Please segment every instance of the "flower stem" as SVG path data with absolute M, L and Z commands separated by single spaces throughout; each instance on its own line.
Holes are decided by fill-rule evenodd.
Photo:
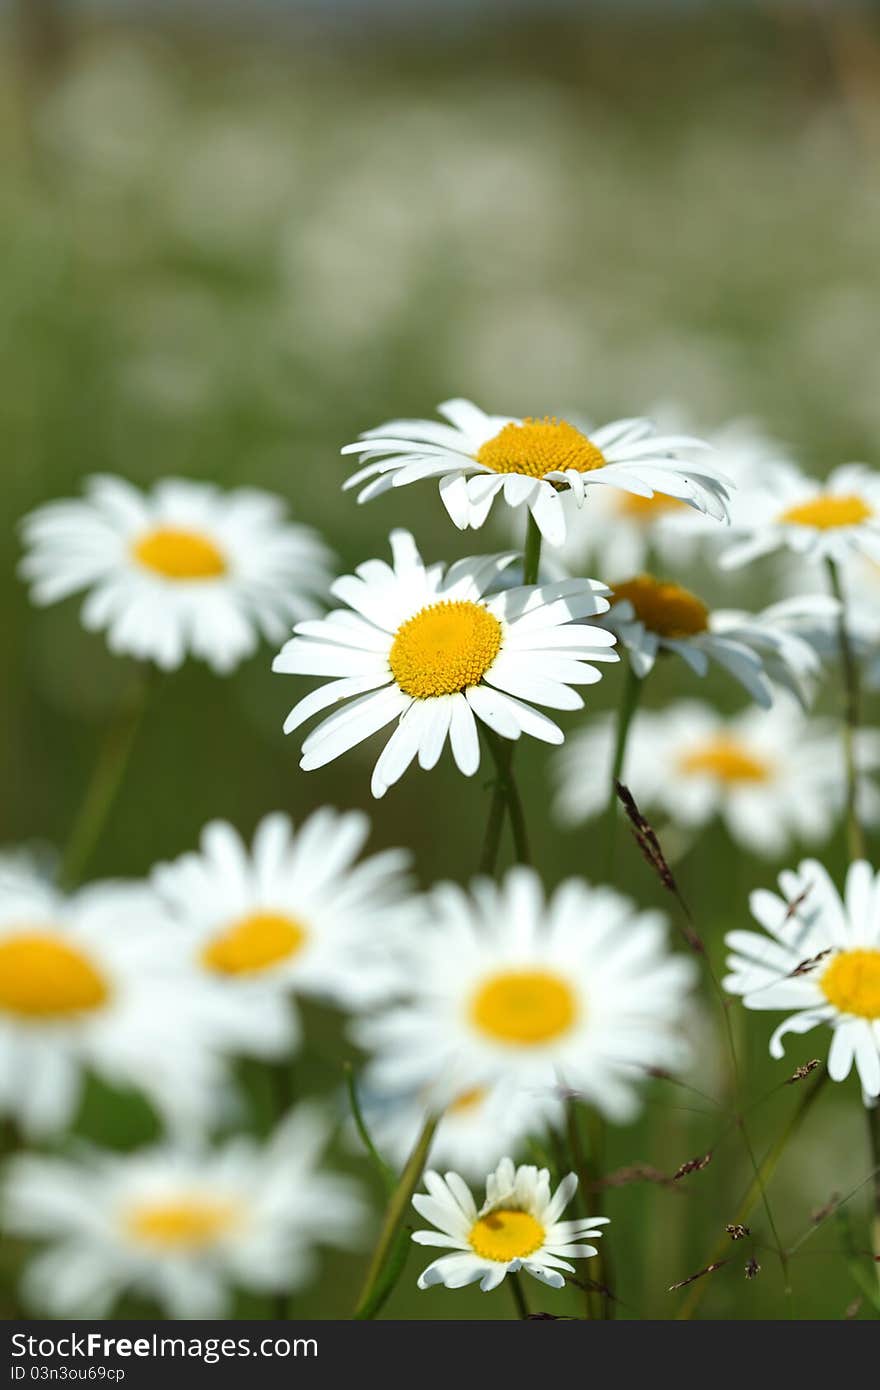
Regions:
M 823 1087 L 827 1074 L 824 1070 L 803 1096 L 800 1103 L 791 1114 L 785 1126 L 760 1163 L 731 1224 L 744 1226 L 759 1200 L 766 1202 L 766 1188 L 788 1144 L 799 1130 Z M 708 1285 L 704 1277 L 693 1284 L 677 1315 L 677 1320 L 687 1320 L 693 1317 Z M 722 1258 L 729 1245 L 729 1239 L 721 1238 L 706 1263 L 707 1267 L 716 1263 Z
M 417 1184 L 422 1176 L 441 1115 L 434 1114 L 428 1116 L 387 1207 L 385 1218 L 360 1297 L 353 1315 L 356 1320 L 369 1320 L 375 1318 L 396 1284 L 402 1270 L 409 1244 L 406 1232 L 400 1230 Z
M 524 1290 L 521 1279 L 517 1273 L 511 1273 L 507 1277 L 511 1290 L 514 1302 L 517 1310 L 517 1314 L 520 1319 L 529 1319 L 529 1310 Z
M 644 682 L 636 675 L 632 663 L 628 661 L 620 705 L 618 710 L 615 743 L 606 813 L 607 881 L 612 881 L 615 853 L 618 818 L 616 783 L 620 780 L 624 769 L 629 732 L 638 707 Z
M 859 670 L 849 635 L 845 595 L 837 562 L 829 558 L 827 564 L 830 589 L 840 605 L 838 620 L 838 640 L 844 691 L 843 740 L 847 787 L 847 801 L 846 812 L 848 849 L 851 860 L 865 858 L 865 839 L 858 812 L 858 772 L 856 760 L 856 742 L 860 719 Z
M 533 516 L 529 512 L 525 544 L 523 568 L 523 583 L 528 586 L 537 584 L 539 575 L 542 541 L 542 536 Z
M 874 1256 L 877 1279 L 880 1287 L 880 1101 L 866 1111 L 869 1135 L 869 1144 L 873 1174 L 872 1190 L 873 1194 L 873 1210 L 871 1220 L 871 1247 Z
M 63 859 L 60 878 L 63 885 L 70 888 L 78 883 L 95 850 L 121 786 L 148 702 L 150 682 L 146 673 L 142 671 L 107 731 L 92 777 L 74 823 Z

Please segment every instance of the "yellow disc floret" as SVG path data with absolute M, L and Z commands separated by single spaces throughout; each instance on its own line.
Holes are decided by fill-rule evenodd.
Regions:
M 678 639 L 694 636 L 708 629 L 709 609 L 697 596 L 681 586 L 643 574 L 625 582 L 613 585 L 612 604 L 628 599 L 636 616 L 648 630 L 662 637 Z
M 478 1218 L 469 1232 L 469 1241 L 476 1254 L 485 1259 L 504 1263 L 533 1254 L 542 1246 L 545 1236 L 544 1227 L 529 1213 L 521 1210 L 501 1208 Z
M 685 775 L 706 775 L 726 784 L 747 783 L 761 783 L 770 780 L 773 769 L 767 760 L 757 755 L 743 743 L 731 736 L 722 734 L 698 744 L 679 758 L 679 768 Z
M 823 973 L 819 982 L 825 997 L 839 1012 L 871 1020 L 880 1019 L 880 949 L 859 948 L 840 952 L 835 956 Z
M 479 987 L 471 1002 L 471 1020 L 479 1030 L 496 1041 L 515 1046 L 532 1046 L 547 1043 L 568 1032 L 576 1021 L 579 1007 L 574 993 L 564 978 L 549 971 L 537 969 L 515 969 L 497 973 Z
M 228 926 L 204 947 L 201 960 L 209 969 L 224 974 L 252 974 L 266 970 L 295 955 L 302 949 L 307 937 L 307 931 L 298 920 L 283 914 L 270 912 L 257 912 L 235 922 Z
M 139 564 L 166 578 L 181 581 L 194 581 L 220 578 L 228 571 L 227 561 L 218 546 L 208 537 L 197 532 L 171 527 L 161 527 L 143 536 L 134 544 L 132 553 Z
M 0 1013 L 9 1013 L 22 1020 L 39 1021 L 59 1020 L 100 1009 L 111 995 L 108 982 L 84 953 L 57 935 L 45 930 L 26 930 L 0 940 Z
M 478 462 L 497 473 L 513 473 L 542 478 L 549 473 L 569 469 L 584 473 L 604 467 L 607 461 L 601 451 L 579 430 L 565 421 L 547 417 L 542 420 L 527 418 L 520 424 L 510 423 L 479 448 L 476 457 Z
M 139 1243 L 160 1251 L 192 1251 L 203 1250 L 217 1243 L 237 1222 L 240 1213 L 236 1204 L 193 1196 L 169 1201 L 148 1202 L 133 1208 L 127 1213 L 125 1224 L 128 1234 Z
M 649 497 L 623 491 L 613 493 L 618 514 L 647 526 L 658 517 L 670 511 L 681 510 L 690 510 L 686 503 L 677 498 L 660 493 L 655 493 Z
M 872 518 L 874 514 L 873 510 L 861 497 L 854 495 L 821 494 L 804 503 L 793 506 L 781 514 L 779 521 L 784 524 L 797 525 L 825 530 L 858 525 Z
M 442 601 L 424 608 L 400 627 L 395 636 L 389 656 L 390 667 L 397 684 L 403 692 L 416 698 L 426 698 L 457 693 L 479 683 L 494 662 L 501 648 L 502 628 L 497 618 L 480 604 L 470 601 Z

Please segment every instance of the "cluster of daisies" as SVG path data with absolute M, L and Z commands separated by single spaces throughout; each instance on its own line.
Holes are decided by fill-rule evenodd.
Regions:
M 28 1303 L 61 1316 L 100 1316 L 126 1296 L 147 1298 L 174 1316 L 222 1316 L 236 1287 L 283 1296 L 309 1280 L 320 1244 L 357 1248 L 369 1236 L 370 1214 L 357 1185 L 323 1166 L 333 1132 L 357 1142 L 342 1101 L 286 1108 L 267 1141 L 249 1138 L 239 1059 L 286 1065 L 303 1044 L 298 1000 L 315 998 L 344 1012 L 350 1041 L 364 1051 L 357 1120 L 390 1165 L 401 1169 L 428 1121 L 437 1123 L 428 1169 L 412 1205 L 429 1225 L 412 1240 L 441 1250 L 418 1284 L 492 1288 L 519 1269 L 558 1289 L 578 1258 L 595 1256 L 603 1217 L 561 1217 L 576 1195 L 576 1177 L 513 1161 L 559 1133 L 570 1097 L 617 1125 L 633 1120 L 646 1077 L 686 1066 L 695 962 L 671 948 L 667 921 L 608 886 L 573 877 L 549 893 L 533 868 L 416 891 L 405 850 L 363 855 L 370 824 L 362 813 L 320 809 L 296 829 L 284 813 L 266 816 L 249 844 L 231 824 L 209 824 L 198 848 L 141 880 L 63 889 L 22 857 L 0 862 L 0 1113 L 19 1147 L 5 1168 L 0 1215 L 8 1233 L 41 1243 L 21 1282 Z M 660 662 L 676 661 L 686 682 L 717 667 L 750 703 L 730 717 L 691 696 L 623 722 L 590 714 L 555 756 L 558 818 L 575 823 L 607 807 L 612 771 L 621 771 L 641 805 L 690 842 L 716 817 L 740 845 L 777 861 L 800 842 L 826 843 L 848 809 L 866 827 L 880 823 L 880 731 L 853 727 L 846 746 L 834 721 L 808 712 L 827 675 L 845 656 L 862 681 L 880 683 L 880 475 L 851 464 L 817 484 L 749 426 L 731 427 L 704 441 L 672 415 L 607 423 L 487 415 L 466 400 L 440 406 L 441 420 L 393 420 L 348 445 L 362 502 L 407 484 L 435 479 L 451 522 L 462 531 L 487 529 L 502 506 L 519 521 L 517 542 L 449 564 L 424 559 L 411 533 L 392 532 L 389 558 L 370 558 L 336 580 L 326 545 L 270 495 L 169 479 L 145 494 L 119 478 L 92 478 L 81 500 L 49 503 L 24 520 L 22 572 L 40 605 L 83 594 L 82 623 L 106 634 L 110 650 L 172 671 L 190 656 L 228 674 L 265 639 L 276 645 L 275 672 L 314 681 L 288 714 L 287 734 L 318 718 L 302 741 L 301 770 L 313 771 L 383 733 L 370 784 L 379 799 L 415 765 L 429 773 L 445 753 L 472 778 L 484 747 L 526 736 L 557 746 L 566 738 L 553 713 L 582 710 L 582 690 L 624 665 L 629 707 Z M 841 897 L 821 863 L 810 859 L 750 900 L 760 931 L 732 931 L 726 988 L 749 1008 L 790 1012 L 769 1043 L 777 1057 L 785 1034 L 830 1027 L 829 1074 L 841 1081 L 856 1067 L 867 1105 L 880 1097 L 880 876 L 857 858 Z M 92 1077 L 111 1088 L 139 1091 L 162 1122 L 162 1142 L 127 1155 L 80 1145 L 60 1155 Z M 777 559 L 775 601 L 758 613 L 717 607 L 659 570 L 676 561 L 720 573 Z M 479 1206 L 466 1179 L 484 1186 Z

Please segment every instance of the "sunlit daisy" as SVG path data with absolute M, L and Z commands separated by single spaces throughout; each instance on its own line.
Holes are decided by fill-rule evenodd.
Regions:
M 290 733 L 314 713 L 344 703 L 304 740 L 300 765 L 305 771 L 320 768 L 396 720 L 396 727 L 374 767 L 371 790 L 377 798 L 398 780 L 417 756 L 422 769 L 434 768 L 448 738 L 457 767 L 467 776 L 476 772 L 480 759 L 477 719 L 508 740 L 526 733 L 550 743 L 562 742 L 562 730 L 528 701 L 563 710 L 582 708 L 583 699 L 573 686 L 595 684 L 601 677 L 593 662 L 617 661 L 612 633 L 577 621 L 606 611 L 605 586 L 593 580 L 570 580 L 534 587 L 519 587 L 485 597 L 494 579 L 514 557 L 510 555 L 468 558 L 446 567 L 440 564 L 426 568 L 409 533 L 396 530 L 391 537 L 393 565 L 373 559 L 333 584 L 332 593 L 348 605 L 317 621 L 302 622 L 273 664 L 276 672 L 335 678 L 298 702 L 284 727 Z
M 752 914 L 768 935 L 745 931 L 730 932 L 725 939 L 732 952 L 724 985 L 730 993 L 742 996 L 746 1008 L 794 1011 L 773 1033 L 769 1049 L 775 1058 L 783 1057 L 783 1039 L 787 1033 L 805 1034 L 821 1023 L 833 1029 L 827 1067 L 832 1080 L 845 1080 L 855 1063 L 866 1098 L 880 1097 L 880 877 L 866 861 L 855 861 L 848 870 L 843 900 L 822 863 L 807 859 L 794 871 L 784 871 L 779 877 L 781 896 L 766 890 L 755 890 L 750 899 Z
M 201 849 L 154 870 L 153 882 L 185 940 L 192 967 L 236 1005 L 229 1026 L 238 1025 L 240 1049 L 271 1056 L 290 1051 L 300 1041 L 295 996 L 314 996 L 347 1008 L 359 1008 L 381 999 L 393 985 L 392 950 L 398 924 L 413 925 L 415 908 L 407 909 L 405 867 L 409 857 L 404 850 L 389 850 L 356 863 L 369 834 L 369 819 L 360 812 L 340 813 L 325 807 L 308 818 L 296 832 L 286 814 L 271 814 L 259 824 L 250 849 L 229 823 L 213 822 L 202 833 Z
M 566 538 L 566 517 L 561 494 L 569 489 L 579 506 L 594 487 L 608 486 L 645 498 L 663 493 L 719 519 L 727 519 L 727 487 L 711 462 L 688 462 L 677 457 L 678 451 L 704 449 L 702 442 L 687 436 L 659 436 L 648 419 L 622 419 L 586 433 L 565 420 L 489 416 L 467 400 L 447 401 L 437 408 L 448 424 L 425 420 L 396 420 L 365 433 L 359 442 L 344 447 L 343 454 L 358 454 L 364 466 L 348 479 L 346 487 L 364 485 L 358 499 L 363 502 L 392 488 L 427 478 L 438 479 L 442 499 L 453 522 L 461 529 L 482 527 L 497 495 L 513 508 L 527 507 L 547 542 L 560 546 Z
M 771 710 L 751 709 L 727 719 L 705 704 L 682 700 L 662 711 L 643 711 L 629 732 L 623 778 L 643 810 L 658 810 L 673 823 L 697 828 L 721 817 L 734 841 L 764 857 L 778 857 L 794 842 L 821 843 L 829 838 L 844 810 L 846 779 L 839 729 L 830 722 L 806 719 L 788 702 L 777 702 Z M 557 809 L 563 821 L 576 822 L 602 813 L 606 804 L 614 751 L 615 721 L 607 714 L 574 735 L 557 755 L 559 782 Z M 861 771 L 880 769 L 880 730 L 859 730 L 857 755 Z M 865 778 L 861 786 L 861 816 L 867 824 L 880 820 L 880 787 Z
M 771 610 L 755 615 L 710 609 L 696 594 L 677 584 L 643 574 L 612 586 L 610 610 L 602 620 L 626 648 L 636 675 L 642 679 L 650 673 L 659 654 L 665 650 L 679 655 L 696 675 L 704 678 L 712 661 L 726 669 L 761 707 L 769 707 L 773 700 L 773 683 L 784 686 L 803 704 L 810 698 L 810 680 L 819 671 L 820 661 L 813 647 L 782 623 L 774 622 Z
M 769 470 L 763 486 L 747 490 L 737 499 L 732 521 L 743 537 L 721 556 L 721 563 L 728 567 L 740 566 L 785 547 L 810 561 L 829 559 L 842 563 L 856 551 L 880 561 L 880 473 L 860 464 L 850 464 L 834 469 L 824 481 L 808 477 L 792 466 Z
M 598 1238 L 609 1218 L 593 1217 L 562 1221 L 561 1217 L 577 1189 L 577 1176 L 569 1173 L 551 1196 L 550 1171 L 524 1165 L 515 1168 L 511 1158 L 504 1157 L 486 1179 L 486 1198 L 479 1210 L 467 1185 L 457 1172 L 447 1172 L 444 1178 L 434 1171 L 425 1172 L 426 1195 L 415 1194 L 412 1205 L 435 1229 L 414 1231 L 413 1242 L 452 1251 L 436 1259 L 420 1274 L 417 1287 L 424 1289 L 440 1284 L 456 1289 L 478 1281 L 484 1293 L 497 1287 L 507 1275 L 523 1270 L 553 1289 L 565 1286 L 564 1272 L 575 1273 L 571 1259 L 595 1256 L 598 1248 L 584 1242 Z
M 251 488 L 224 493 L 211 485 L 168 478 L 145 494 L 121 478 L 102 476 L 88 480 L 85 499 L 51 502 L 24 518 L 22 530 L 27 552 L 20 568 L 36 603 L 44 606 L 86 591 L 81 620 L 90 630 L 106 630 L 109 649 L 172 669 L 180 666 L 188 654 L 205 661 L 217 672 L 228 673 L 256 649 L 260 635 L 273 642 L 280 642 L 292 621 L 318 612 L 317 597 L 327 592 L 329 553 L 311 529 L 286 522 L 282 500 Z
M 324 1172 L 318 1167 L 328 1134 L 323 1118 L 311 1107 L 301 1106 L 285 1119 L 265 1145 L 241 1135 L 219 1148 L 161 1146 L 124 1156 L 85 1148 L 75 1160 L 26 1155 L 13 1161 L 5 1184 L 2 1221 L 8 1233 L 44 1242 L 47 1247 L 28 1264 L 23 1282 L 24 1299 L 36 1310 L 60 1318 L 106 1316 L 125 1293 L 152 1300 L 170 1318 L 218 1318 L 230 1313 L 235 1289 L 280 1294 L 303 1285 L 313 1276 L 315 1244 L 350 1246 L 358 1241 L 365 1213 L 350 1181 Z
M 560 1087 L 578 1091 L 613 1120 L 627 1120 L 637 1112 L 638 1082 L 652 1066 L 675 1067 L 686 1054 L 677 1026 L 695 969 L 691 960 L 667 952 L 665 918 L 658 912 L 639 912 L 630 901 L 612 890 L 570 879 L 546 903 L 537 873 L 518 867 L 510 871 L 500 887 L 484 879 L 474 881 L 470 895 L 454 884 L 441 884 L 430 896 L 428 921 L 410 945 L 404 978 L 409 999 L 355 1025 L 355 1037 L 374 1054 L 367 1067 L 367 1083 L 385 1091 L 430 1085 L 441 1089 L 450 1103 L 473 1088 L 504 1081 L 523 1090 L 558 1092 Z
M 431 1147 L 431 1160 L 436 1166 L 452 1168 L 470 1178 L 481 1178 L 506 1154 L 520 1153 L 528 1137 L 543 1138 L 549 1128 L 560 1128 L 564 1112 L 562 1102 L 550 1093 L 524 1090 L 505 1083 L 499 1085 L 474 1087 L 454 1097 L 445 1107 Z M 381 1154 L 397 1168 L 402 1168 L 425 1124 L 431 1105 L 432 1087 L 425 1092 L 417 1090 L 393 1093 L 361 1091 L 360 1101 L 369 1130 Z
M 170 1122 L 182 1125 L 203 1121 L 211 1106 L 218 1079 L 209 1046 L 223 1027 L 215 1004 L 191 968 L 178 938 L 169 932 L 153 895 L 144 889 L 115 884 L 97 885 L 64 898 L 43 878 L 21 872 L 0 882 L 0 1109 L 27 1133 L 41 1135 L 61 1129 L 75 1117 L 86 1073 L 94 1072 L 111 1085 L 141 1090 Z

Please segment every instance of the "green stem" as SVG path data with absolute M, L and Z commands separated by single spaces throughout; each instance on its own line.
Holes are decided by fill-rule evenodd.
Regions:
M 607 881 L 612 881 L 615 854 L 618 817 L 616 783 L 621 780 L 625 765 L 628 736 L 639 704 L 644 682 L 636 675 L 632 663 L 627 662 L 625 680 L 617 717 L 615 743 L 606 813 Z
M 531 513 L 529 512 L 525 544 L 523 570 L 523 584 L 528 585 L 534 585 L 538 583 L 542 542 L 542 535 Z
M 823 1087 L 827 1074 L 824 1070 L 814 1083 L 804 1094 L 799 1105 L 794 1109 L 786 1124 L 758 1167 L 731 1224 L 744 1226 L 759 1200 L 766 1200 L 767 1186 L 788 1144 L 799 1130 Z M 678 1321 L 692 1318 L 705 1292 L 707 1285 L 705 1277 L 693 1284 L 677 1315 Z M 717 1263 L 724 1255 L 729 1246 L 729 1238 L 721 1238 L 705 1265 Z
M 589 1215 L 588 1206 L 588 1195 L 593 1189 L 593 1174 L 588 1165 L 581 1141 L 575 1097 L 568 1096 L 565 1103 L 566 1121 L 566 1132 L 571 1166 L 578 1179 L 580 1205 L 584 1216 Z M 596 1311 L 597 1305 L 593 1290 L 585 1289 L 586 1317 L 593 1320 L 597 1315 Z
M 497 735 L 484 725 L 481 730 L 494 762 L 496 770 L 496 779 L 480 870 L 492 876 L 496 872 L 501 830 L 505 810 L 509 818 L 514 845 L 516 863 L 531 864 L 531 857 L 523 807 L 512 765 L 514 746 L 512 742 Z
M 521 1279 L 517 1273 L 512 1273 L 507 1276 L 511 1289 L 514 1302 L 517 1310 L 517 1314 L 520 1319 L 529 1319 L 529 1311 Z
M 851 860 L 865 858 L 865 839 L 858 812 L 858 772 L 856 756 L 856 743 L 860 720 L 860 704 L 859 671 L 849 634 L 845 595 L 837 563 L 829 557 L 827 566 L 830 588 L 840 606 L 838 620 L 838 637 L 844 692 L 843 738 L 847 788 L 846 824 L 849 855 Z
M 396 1177 L 393 1170 L 380 1154 L 370 1134 L 361 1110 L 353 1068 L 350 1062 L 346 1062 L 344 1066 L 349 1102 L 354 1122 L 361 1140 L 373 1166 L 385 1187 L 390 1198 L 396 1187 Z
M 398 1236 L 416 1187 L 422 1176 L 441 1115 L 428 1116 L 387 1207 L 384 1223 L 369 1267 L 364 1286 L 353 1315 L 356 1320 L 369 1320 L 374 1318 L 391 1292 L 402 1270 L 401 1248 L 404 1260 L 408 1244 L 403 1233 L 403 1244 Z
M 873 1195 L 873 1209 L 871 1219 L 871 1247 L 874 1255 L 877 1280 L 880 1287 L 880 1101 L 866 1111 L 869 1136 L 869 1146 L 873 1171 L 872 1191 Z
M 150 682 L 143 673 L 130 692 L 107 732 L 89 785 L 71 831 L 61 868 L 60 881 L 69 889 L 79 882 L 95 850 L 121 786 L 147 705 Z

